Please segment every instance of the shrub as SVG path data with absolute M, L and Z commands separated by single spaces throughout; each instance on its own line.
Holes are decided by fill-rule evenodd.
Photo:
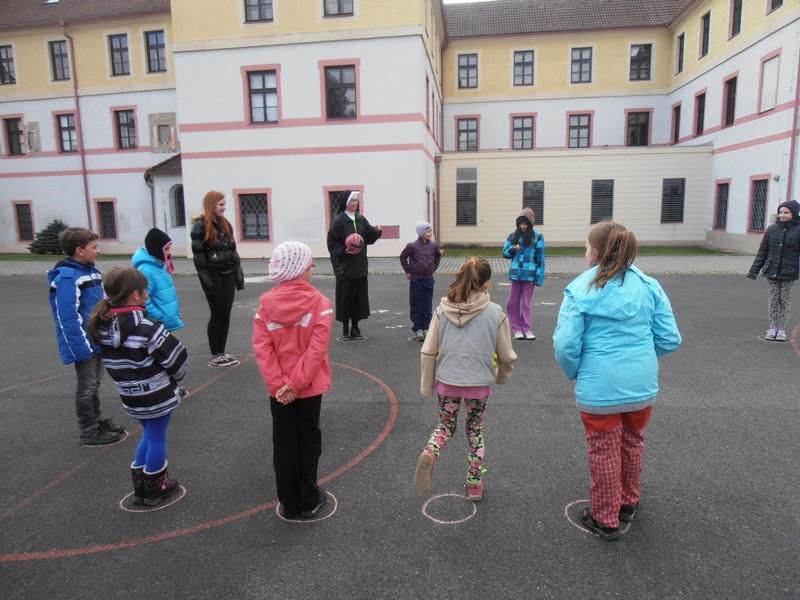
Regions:
M 45 228 L 36 234 L 36 240 L 28 245 L 28 249 L 31 253 L 38 254 L 63 254 L 59 242 L 59 234 L 70 226 L 59 219 L 55 219 L 48 224 Z

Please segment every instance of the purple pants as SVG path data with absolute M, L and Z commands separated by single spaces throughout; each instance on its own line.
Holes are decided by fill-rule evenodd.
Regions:
M 516 332 L 525 332 L 531 329 L 531 304 L 534 293 L 534 286 L 533 282 L 520 281 L 510 280 L 511 288 L 509 299 L 506 308 L 510 326 L 512 330 L 512 334 Z

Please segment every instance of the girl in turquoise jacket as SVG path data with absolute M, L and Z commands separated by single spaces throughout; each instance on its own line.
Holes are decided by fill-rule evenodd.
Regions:
M 502 251 L 503 256 L 510 260 L 509 277 L 511 288 L 506 308 L 514 340 L 535 340 L 536 338 L 531 329 L 531 305 L 535 287 L 543 285 L 545 270 L 545 244 L 543 235 L 534 229 L 535 214 L 531 208 L 524 208 L 516 219 L 516 229 L 508 236 Z
M 637 252 L 636 237 L 622 225 L 611 222 L 601 222 L 590 231 L 586 245 L 586 260 L 591 268 L 579 276 L 566 288 L 553 338 L 556 359 L 569 380 L 576 380 L 575 393 L 589 444 L 589 463 L 592 480 L 590 490 L 590 507 L 583 510 L 582 521 L 586 528 L 607 540 L 619 539 L 619 521 L 631 522 L 639 506 L 644 433 L 658 389 L 658 358 L 676 349 L 681 340 L 668 298 L 657 281 L 643 273 L 632 264 Z
M 178 297 L 172 275 L 174 269 L 171 250 L 173 242 L 167 234 L 156 228 L 152 228 L 147 234 L 145 240 L 145 247 L 138 248 L 132 259 L 132 265 L 146 276 L 148 281 L 148 298 L 145 305 L 148 319 L 161 321 L 168 331 L 174 331 L 185 326 L 180 317 L 180 309 Z

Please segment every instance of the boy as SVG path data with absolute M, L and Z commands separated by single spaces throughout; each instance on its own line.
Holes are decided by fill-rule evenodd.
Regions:
M 321 432 L 319 427 L 322 395 L 331 388 L 331 373 L 328 349 L 333 323 L 332 303 L 309 283 L 314 265 L 311 249 L 298 241 L 288 241 L 275 248 L 269 266 L 269 277 L 279 285 L 262 295 L 254 323 L 253 345 L 258 366 L 268 389 L 273 423 L 273 458 L 278 496 L 285 519 L 314 518 L 326 501 L 326 492 L 317 484 L 317 473 L 322 444 Z
M 101 417 L 99 389 L 104 370 L 99 347 L 88 338 L 86 329 L 95 306 L 104 296 L 101 273 L 94 264 L 99 252 L 96 234 L 84 228 L 74 227 L 63 231 L 59 237 L 61 248 L 69 258 L 58 262 L 48 273 L 50 288 L 50 303 L 56 327 L 56 335 L 62 363 L 75 365 L 77 380 L 75 395 L 75 403 L 80 433 L 79 444 L 87 446 L 97 446 L 110 444 L 120 440 L 125 428 Z
M 417 240 L 406 245 L 400 256 L 400 262 L 409 282 L 409 294 L 410 314 L 415 340 L 421 342 L 425 340 L 432 316 L 432 306 L 434 287 L 434 280 L 433 276 L 439 265 L 441 257 L 441 251 L 438 243 L 432 241 L 433 232 L 431 224 L 425 222 L 421 222 L 416 225 Z

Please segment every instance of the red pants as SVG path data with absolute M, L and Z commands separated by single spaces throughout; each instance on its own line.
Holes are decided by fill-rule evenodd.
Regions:
M 638 411 L 604 415 L 581 413 L 589 446 L 588 455 L 591 478 L 590 497 L 592 515 L 597 522 L 606 527 L 619 527 L 619 509 L 622 504 L 633 506 L 639 502 L 645 429 L 650 416 L 652 406 Z

